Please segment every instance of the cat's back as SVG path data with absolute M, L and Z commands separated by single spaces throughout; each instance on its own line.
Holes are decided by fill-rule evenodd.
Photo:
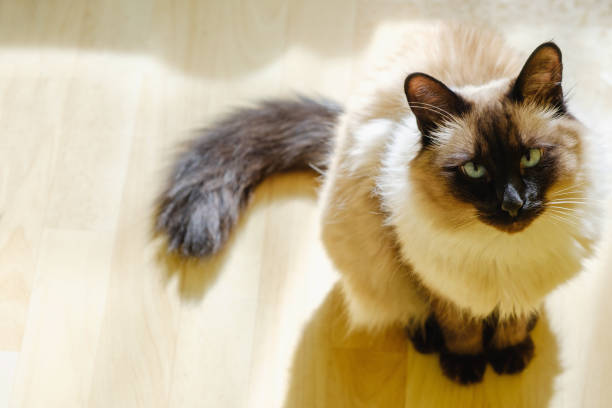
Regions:
M 410 73 L 423 72 L 438 79 L 452 88 L 483 85 L 499 79 L 518 76 L 524 56 L 508 45 L 503 37 L 495 31 L 486 27 L 468 26 L 455 23 L 433 22 L 412 24 L 380 28 L 374 37 L 365 60 L 361 77 L 357 78 L 357 83 L 348 112 L 356 113 L 358 121 L 379 118 L 388 118 L 397 119 L 404 116 L 409 110 L 407 105 L 403 87 L 404 80 Z
M 498 79 L 513 77 L 517 76 L 524 61 L 523 55 L 510 47 L 499 33 L 489 28 L 440 23 L 435 30 L 436 34 L 431 42 L 428 38 L 421 38 L 425 59 L 423 71 L 440 80 L 450 87 L 474 86 L 483 85 Z

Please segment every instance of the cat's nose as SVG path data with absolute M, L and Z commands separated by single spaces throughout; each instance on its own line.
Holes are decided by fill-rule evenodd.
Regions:
M 518 215 L 518 212 L 522 207 L 524 203 L 515 187 L 510 183 L 506 187 L 503 194 L 503 198 L 501 207 L 503 211 L 507 212 L 510 216 L 515 217 Z

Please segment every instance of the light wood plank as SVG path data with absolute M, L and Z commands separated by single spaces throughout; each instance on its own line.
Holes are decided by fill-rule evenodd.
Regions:
M 104 407 L 113 406 L 167 406 L 178 321 L 178 278 L 159 266 L 156 243 L 151 241 L 151 203 L 156 190 L 149 182 L 155 173 L 161 132 L 157 115 L 160 111 L 159 88 L 150 85 L 160 80 L 159 70 L 146 68 L 138 96 L 138 106 L 134 114 L 132 141 L 127 172 L 120 202 L 121 208 L 114 244 L 106 305 L 102 325 L 88 406 Z
M 12 391 L 15 378 L 15 374 L 19 353 L 20 352 L 8 351 L 0 351 L 0 406 L 9 406 Z
M 0 140 L 0 350 L 20 350 L 41 240 L 44 219 L 51 190 L 52 176 L 57 154 L 57 148 L 61 127 L 59 117 L 60 110 L 53 101 L 65 95 L 64 82 L 52 82 L 37 73 L 26 69 L 39 58 L 39 53 L 29 54 L 8 50 L 0 53 L 0 132 L 2 136 Z M 31 129 L 32 117 L 36 117 L 37 129 Z M 40 131 L 46 136 L 40 139 Z
M 27 326 L 15 380 L 12 398 L 12 407 L 45 407 L 52 406 L 77 407 L 84 406 L 87 402 L 106 297 L 112 245 L 112 235 L 87 231 L 59 230 L 46 230 L 43 239 L 38 274 L 31 300 Z
M 407 4 L 393 0 L 287 1 L 103 0 L 86 2 L 74 0 L 0 1 L 0 350 L 9 350 L 0 360 L 0 401 L 16 407 L 101 407 L 282 406 L 295 407 L 362 406 L 603 407 L 612 406 L 610 335 L 612 299 L 607 292 L 610 285 L 612 233 L 582 275 L 554 293 L 546 304 L 546 316 L 535 329 L 537 356 L 524 375 L 500 378 L 489 369 L 482 384 L 466 389 L 443 378 L 435 356 L 416 355 L 399 327 L 378 333 L 349 332 L 336 275 L 318 239 L 317 179 L 309 173 L 276 176 L 262 184 L 224 251 L 209 261 L 187 263 L 165 254 L 162 242 L 150 236 L 152 207 L 180 142 L 192 137 L 192 130 L 231 108 L 260 98 L 300 92 L 348 101 L 376 31 L 432 17 L 451 17 L 466 21 L 484 19 L 505 33 L 513 44 L 526 50 L 552 37 L 563 46 L 567 84 L 576 86 L 573 98 L 590 125 L 609 136 L 612 126 L 607 113 L 612 109 L 612 55 L 609 51 L 612 13 L 603 1 L 572 11 L 531 2 L 515 9 L 468 3 L 452 8 L 445 1 Z

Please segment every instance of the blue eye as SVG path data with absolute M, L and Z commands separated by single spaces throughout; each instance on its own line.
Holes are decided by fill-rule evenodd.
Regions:
M 470 161 L 461 166 L 461 171 L 469 177 L 475 179 L 483 177 L 487 173 L 486 169 L 483 165 L 475 164 L 476 163 Z
M 521 161 L 520 163 L 523 168 L 527 168 L 536 166 L 540 162 L 542 154 L 542 150 L 537 148 L 533 148 L 528 150 L 526 154 L 521 157 Z

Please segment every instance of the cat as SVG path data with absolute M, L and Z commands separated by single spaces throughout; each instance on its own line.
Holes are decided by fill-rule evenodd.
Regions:
M 481 382 L 488 362 L 499 375 L 522 372 L 535 353 L 531 336 L 544 296 L 580 271 L 583 260 L 591 254 L 600 234 L 602 185 L 597 178 L 597 140 L 568 109 L 562 86 L 562 53 L 557 45 L 549 41 L 536 48 L 527 59 L 506 44 L 501 35 L 486 29 L 439 23 L 416 28 L 397 40 L 383 58 L 377 58 L 350 97 L 346 108 L 327 100 L 318 101 L 304 97 L 265 101 L 254 107 L 237 110 L 206 129 L 178 159 L 167 187 L 158 200 L 156 229 L 167 236 L 169 250 L 196 257 L 210 256 L 221 248 L 256 186 L 271 173 L 314 167 L 324 172 L 322 191 L 322 237 L 326 250 L 342 277 L 342 289 L 352 325 L 373 329 L 402 324 L 418 352 L 437 352 L 445 376 L 463 385 Z

